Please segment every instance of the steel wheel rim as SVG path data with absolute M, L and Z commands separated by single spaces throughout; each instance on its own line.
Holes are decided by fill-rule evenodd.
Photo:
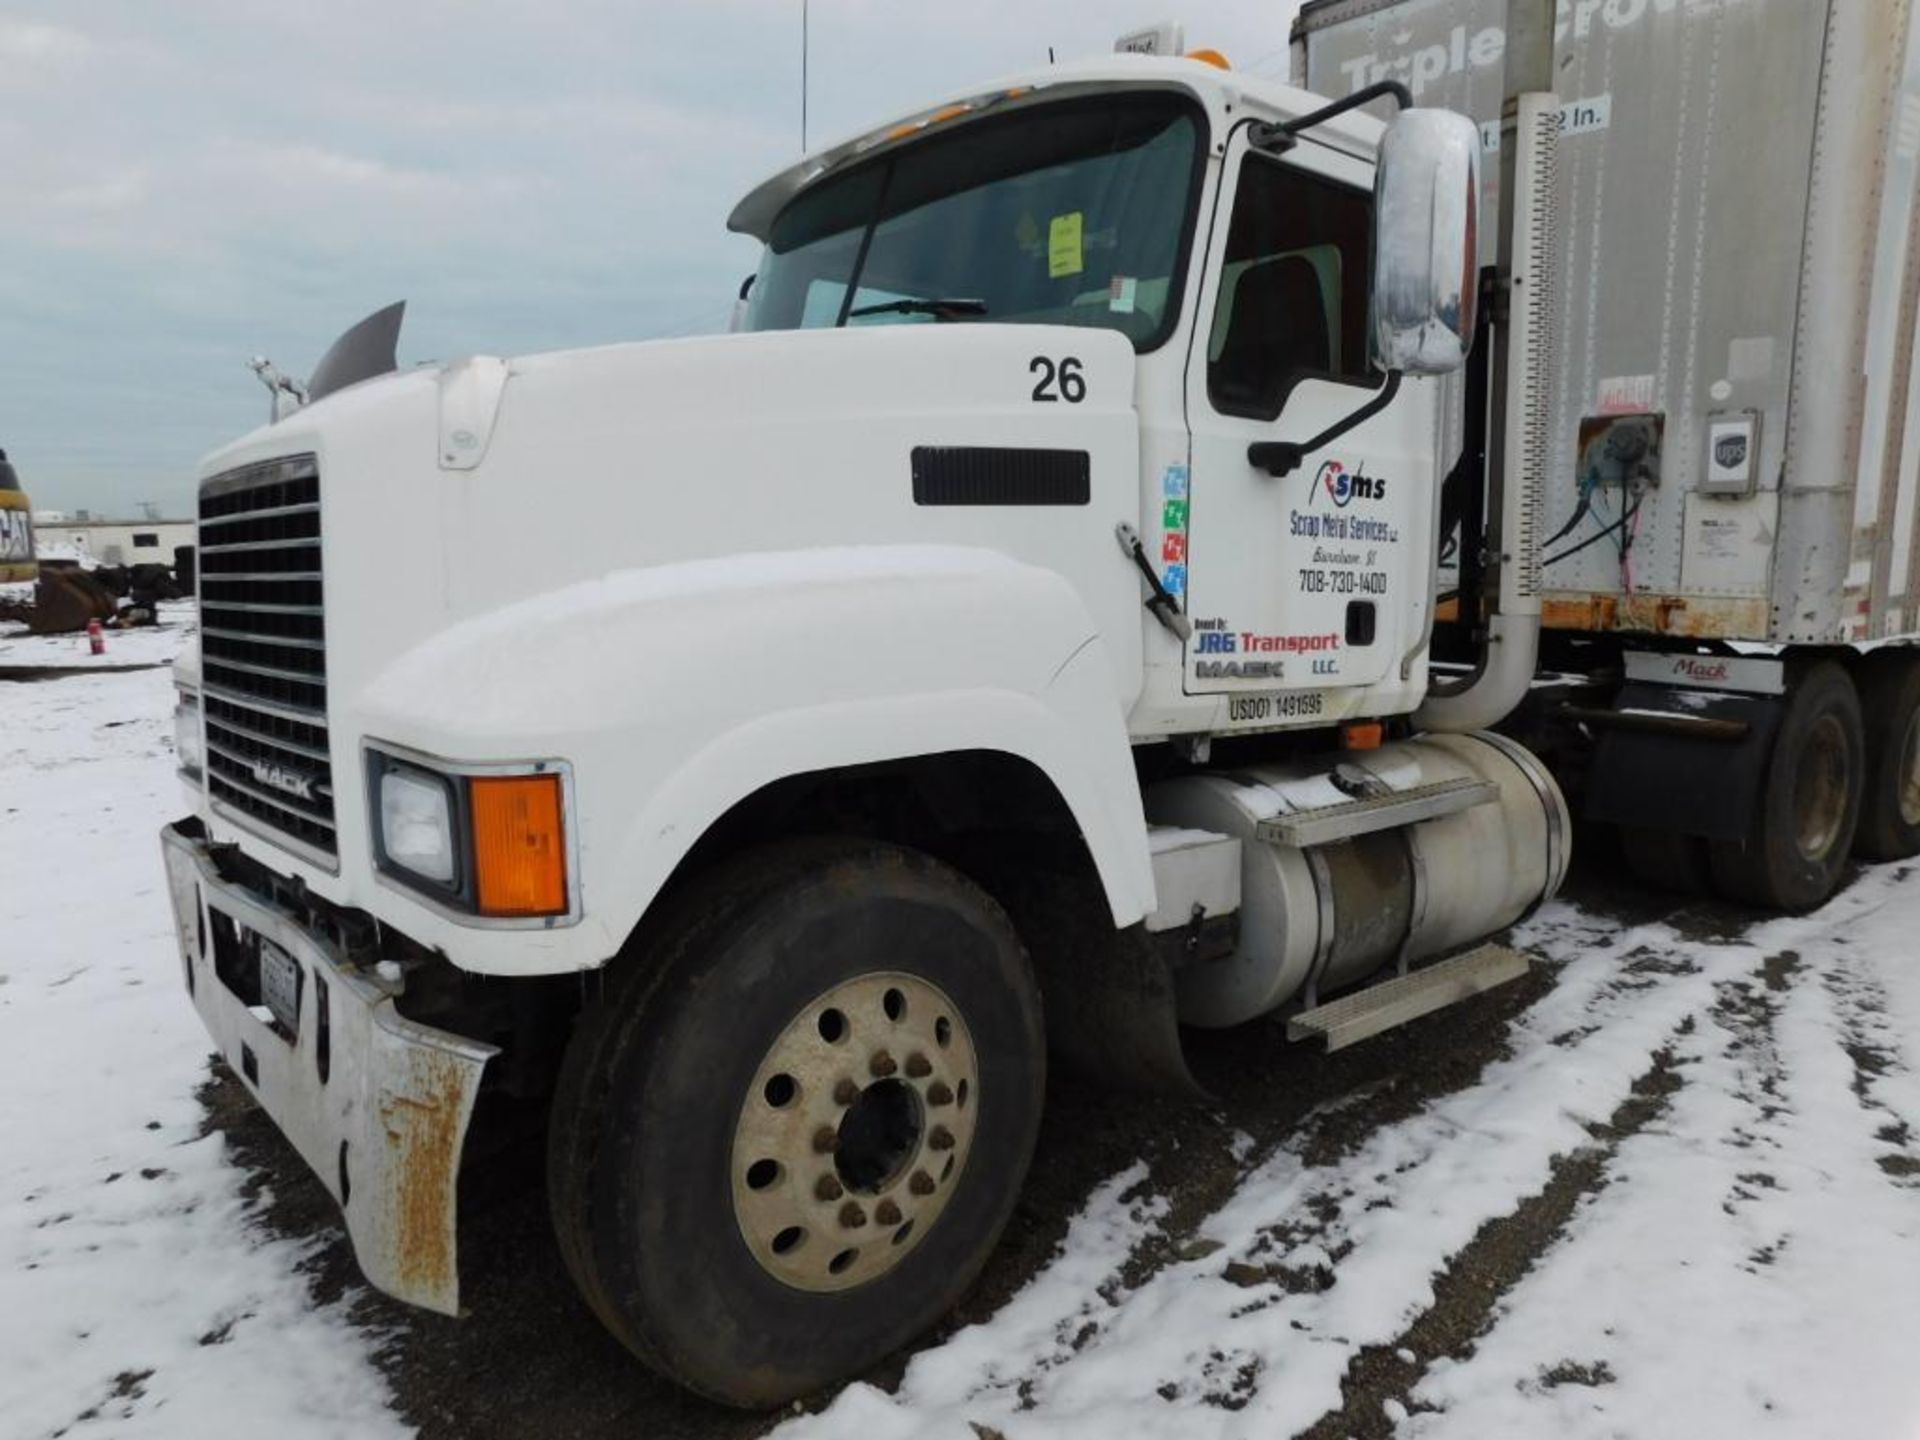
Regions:
M 944 991 L 917 976 L 891 971 L 869 973 L 833 986 L 800 1010 L 769 1047 L 740 1106 L 730 1156 L 734 1218 L 749 1251 L 768 1274 L 795 1289 L 817 1292 L 844 1291 L 872 1281 L 891 1270 L 926 1237 L 957 1187 L 974 1135 L 980 1095 L 977 1054 L 964 1018 Z
M 1920 827 L 1920 709 L 1916 709 L 1909 717 L 1900 749 L 1900 763 L 1896 780 L 1898 809 L 1902 820 L 1908 827 Z
M 1838 718 L 1830 714 L 1822 716 L 1811 729 L 1794 789 L 1796 842 L 1801 853 L 1809 861 L 1824 862 L 1838 837 L 1847 808 L 1848 784 L 1848 750 L 1845 734 Z

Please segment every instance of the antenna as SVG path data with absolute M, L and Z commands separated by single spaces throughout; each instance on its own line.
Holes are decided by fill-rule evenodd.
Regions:
M 802 0 L 801 126 L 801 150 L 804 155 L 807 149 L 808 62 L 808 37 L 809 31 L 808 18 L 809 0 Z

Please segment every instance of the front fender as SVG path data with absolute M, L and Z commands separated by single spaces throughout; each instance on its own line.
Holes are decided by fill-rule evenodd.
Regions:
M 1103 644 L 1081 598 L 1061 576 L 984 549 L 915 546 L 772 553 L 625 572 L 514 605 L 449 630 L 387 667 L 353 706 L 362 734 L 454 760 L 568 759 L 574 768 L 583 923 L 532 939 L 467 928 L 441 942 L 469 970 L 526 974 L 599 965 L 616 950 L 689 849 L 730 808 L 771 782 L 804 773 L 962 750 L 1000 751 L 1029 761 L 1052 781 L 1083 833 L 1117 925 L 1133 924 L 1153 908 L 1153 878 L 1121 697 Z M 376 909 L 425 942 L 441 919 L 383 888 Z

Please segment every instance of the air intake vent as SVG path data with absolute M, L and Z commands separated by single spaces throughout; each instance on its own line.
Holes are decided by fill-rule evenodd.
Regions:
M 214 477 L 201 486 L 199 520 L 200 599 L 208 790 L 215 807 L 272 832 L 329 867 L 337 853 L 327 722 L 319 484 L 315 459 L 305 456 L 267 462 Z
M 911 452 L 911 472 L 914 502 L 921 506 L 1083 506 L 1090 502 L 1090 458 L 1086 451 L 1011 448 L 919 446 Z

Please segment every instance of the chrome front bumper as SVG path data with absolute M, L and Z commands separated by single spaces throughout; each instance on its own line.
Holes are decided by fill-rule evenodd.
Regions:
M 324 942 L 266 897 L 221 878 L 205 842 L 172 825 L 162 831 L 163 852 L 189 992 L 218 1050 L 340 1205 L 357 1259 L 369 1283 L 394 1297 L 444 1314 L 458 1315 L 456 1192 L 461 1151 L 484 1066 L 497 1048 L 407 1020 L 394 1008 L 393 990 L 367 969 L 346 963 Z M 302 971 L 297 1026 L 290 1030 L 237 994 L 220 972 L 259 963 L 250 936 L 264 937 L 280 947 Z

